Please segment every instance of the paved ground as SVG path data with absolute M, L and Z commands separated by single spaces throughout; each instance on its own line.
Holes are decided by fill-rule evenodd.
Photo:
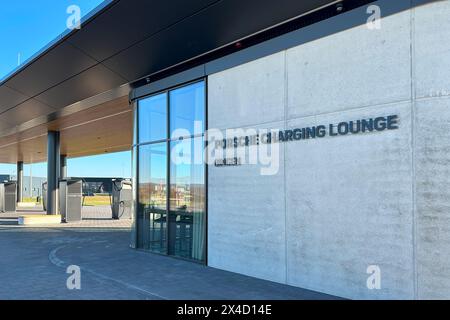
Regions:
M 60 224 L 59 228 L 127 228 L 131 228 L 131 220 L 126 219 L 122 220 L 113 220 L 110 206 L 97 206 L 93 207 L 85 206 L 82 212 L 83 221 L 75 223 Z M 43 214 L 42 207 L 37 206 L 30 208 L 21 208 L 16 212 L 12 212 L 1 214 L 0 212 L 0 225 L 4 225 L 17 226 L 17 218 L 21 215 Z M 53 227 L 44 225 L 39 227 Z
M 63 225 L 51 228 L 43 227 L 20 227 L 11 223 L 14 215 L 8 214 L 0 214 L 0 299 L 37 299 L 42 300 L 59 299 L 63 300 L 80 299 L 86 300 L 111 299 L 153 300 L 158 299 L 210 299 L 328 299 L 332 297 L 309 291 L 243 276 L 176 259 L 134 250 L 129 248 L 130 237 L 129 226 L 121 227 L 119 222 L 111 221 L 104 217 L 100 220 L 88 220 L 76 225 Z M 69 265 L 81 266 L 81 290 L 71 291 L 67 289 L 66 282 L 69 275 L 65 273 Z M 99 218 L 99 213 L 91 212 L 93 219 Z M 91 225 L 101 220 L 105 226 Z

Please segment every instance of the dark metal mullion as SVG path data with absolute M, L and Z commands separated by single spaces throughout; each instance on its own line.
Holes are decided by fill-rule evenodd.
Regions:
M 168 139 L 162 139 L 153 141 L 148 142 L 144 142 L 137 145 L 141 146 L 154 145 L 163 143 L 167 142 Z
M 164 89 L 153 91 L 147 94 L 141 95 L 138 97 L 133 98 L 139 100 L 144 100 L 148 98 L 163 94 L 164 93 L 170 92 L 184 87 L 204 81 L 204 75 L 200 76 L 202 77 L 197 77 L 193 79 L 186 81 L 181 82 L 178 84 L 169 86 Z
M 157 140 L 148 142 L 144 142 L 136 145 L 137 146 L 141 146 L 154 145 L 164 143 L 172 139 L 159 139 L 161 140 Z M 193 139 L 205 136 L 204 135 L 204 133 L 200 134 L 199 134 L 188 136 L 184 136 L 178 137 L 173 141 L 192 139 Z
M 134 151 L 135 161 L 133 161 L 136 167 L 134 169 L 135 173 L 134 174 L 135 181 L 131 181 L 134 185 L 135 207 L 136 205 L 135 212 L 135 244 L 136 248 L 139 248 L 139 237 L 144 237 L 144 231 L 145 221 L 144 213 L 142 213 L 143 220 L 142 223 L 139 223 L 139 209 L 140 205 L 139 192 L 139 183 L 140 179 L 139 178 L 140 174 L 139 163 L 140 163 L 139 158 L 140 151 L 139 140 L 139 101 L 134 101 L 134 120 L 136 128 L 132 128 L 135 132 L 136 136 L 136 146 L 133 147 Z M 142 244 L 145 248 L 144 238 L 142 238 Z
M 205 136 L 204 135 L 204 133 L 200 133 L 202 134 L 195 134 L 188 136 L 184 136 L 176 137 L 176 139 L 170 139 L 174 141 L 179 141 L 191 139 L 195 139 L 201 137 Z

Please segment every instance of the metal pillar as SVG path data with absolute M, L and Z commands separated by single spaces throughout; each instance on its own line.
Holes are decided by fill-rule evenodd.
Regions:
M 67 156 L 65 155 L 61 155 L 60 158 L 60 178 L 63 179 L 67 178 Z
M 24 165 L 22 161 L 18 161 L 20 162 L 17 162 L 17 201 L 18 203 L 23 202 L 23 165 Z
M 59 132 L 49 131 L 47 139 L 47 205 L 47 215 L 57 215 L 59 210 L 58 209 L 58 189 L 60 169 L 60 139 Z

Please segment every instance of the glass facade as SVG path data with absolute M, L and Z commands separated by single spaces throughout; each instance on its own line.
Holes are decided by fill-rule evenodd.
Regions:
M 160 94 L 140 101 L 139 100 L 138 107 L 139 126 L 138 124 L 139 131 L 138 135 L 139 143 L 153 142 L 154 141 L 163 140 L 167 138 L 167 94 Z
M 139 167 L 138 191 L 140 224 L 143 228 L 142 232 L 137 234 L 142 235 L 139 240 L 139 247 L 160 253 L 167 253 L 167 247 L 166 243 L 167 235 L 167 213 L 166 209 L 167 201 L 167 150 L 166 143 L 155 143 L 157 144 L 144 145 L 139 147 Z
M 175 256 L 201 262 L 205 262 L 206 242 L 206 196 L 205 165 L 203 161 L 206 99 L 205 94 L 205 81 L 200 81 L 143 99 L 137 102 L 137 136 L 135 146 L 137 188 L 136 219 L 137 247 L 157 253 Z
M 173 139 L 181 137 L 189 137 L 196 134 L 202 134 L 205 130 L 204 126 L 205 122 L 205 86 L 204 82 L 200 82 L 174 90 L 170 92 L 170 120 L 171 136 Z M 196 132 L 195 124 L 202 126 L 196 129 L 201 132 Z M 189 104 L 189 108 L 185 107 Z

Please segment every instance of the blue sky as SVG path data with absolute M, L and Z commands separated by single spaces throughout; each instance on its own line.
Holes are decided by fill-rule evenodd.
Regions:
M 77 177 L 120 177 L 131 178 L 131 152 L 123 152 L 121 153 L 116 153 L 97 156 L 79 158 L 69 159 L 68 162 L 68 176 Z M 46 163 L 41 163 L 37 164 L 33 164 L 31 168 L 33 176 L 40 177 L 46 177 L 47 173 Z M 0 174 L 5 174 L 16 175 L 16 165 L 6 164 L 0 164 Z M 30 173 L 30 165 L 24 165 L 24 175 L 28 176 Z
M 18 56 L 20 52 L 22 63 L 31 57 L 66 30 L 66 22 L 69 17 L 66 9 L 71 5 L 76 5 L 80 7 L 82 16 L 84 16 L 104 1 L 100 0 L 18 0 L 14 1 L 6 0 L 0 0 L 0 80 L 18 67 Z M 68 176 L 99 177 L 131 177 L 131 152 L 126 152 L 85 158 L 69 159 L 68 164 Z M 32 165 L 33 176 L 46 177 L 46 163 Z M 16 174 L 16 165 L 0 164 L 0 174 Z M 25 175 L 29 175 L 30 166 L 25 166 Z
M 31 57 L 66 30 L 66 22 L 70 15 L 66 12 L 69 5 L 76 5 L 80 6 L 82 17 L 88 13 L 104 1 L 100 0 L 18 0 L 14 1 L 6 0 L 1 0 L 0 5 L 0 78 L 3 78 L 18 66 L 18 56 L 20 52 L 22 64 L 27 59 Z

